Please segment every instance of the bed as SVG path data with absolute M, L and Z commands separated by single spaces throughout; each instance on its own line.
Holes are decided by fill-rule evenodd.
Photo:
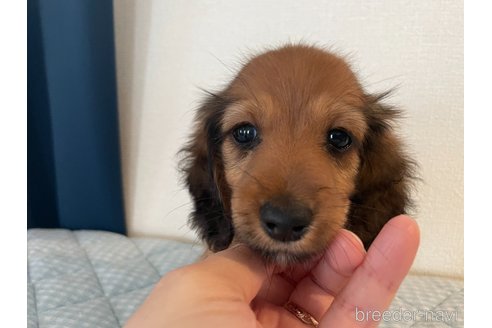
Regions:
M 96 327 L 107 328 L 122 327 L 128 319 L 145 299 L 161 276 L 173 269 L 194 261 L 203 253 L 200 245 L 168 239 L 148 238 L 130 238 L 117 233 L 91 230 L 43 229 L 31 229 L 27 231 L 28 247 L 28 274 L 27 289 L 28 311 L 28 327 L 52 328 L 59 327 Z M 409 275 L 402 285 L 390 308 L 389 321 L 382 321 L 380 327 L 463 327 L 463 280 L 421 275 Z

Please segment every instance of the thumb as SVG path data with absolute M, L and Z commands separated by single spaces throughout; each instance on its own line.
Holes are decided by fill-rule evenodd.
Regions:
M 232 247 L 209 256 L 204 260 L 195 264 L 203 272 L 214 276 L 229 289 L 244 301 L 249 303 L 258 293 L 263 283 L 268 277 L 272 275 L 272 271 L 260 257 L 260 256 L 244 245 L 239 244 Z

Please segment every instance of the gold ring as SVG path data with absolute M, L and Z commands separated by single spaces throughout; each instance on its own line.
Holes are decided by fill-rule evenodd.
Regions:
M 302 322 L 307 325 L 313 326 L 314 327 L 318 327 L 319 324 L 317 320 L 309 313 L 303 309 L 293 302 L 289 301 L 284 306 L 285 309 L 294 315 Z

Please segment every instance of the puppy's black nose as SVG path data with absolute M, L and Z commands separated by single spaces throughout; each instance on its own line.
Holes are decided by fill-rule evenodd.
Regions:
M 278 241 L 287 242 L 299 240 L 305 233 L 312 220 L 312 211 L 308 208 L 300 204 L 289 202 L 283 204 L 279 204 L 276 202 L 267 202 L 260 207 L 260 220 L 263 228 L 270 237 Z

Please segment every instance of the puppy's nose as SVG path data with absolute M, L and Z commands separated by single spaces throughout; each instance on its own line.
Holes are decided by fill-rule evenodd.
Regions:
M 305 233 L 312 220 L 312 211 L 308 208 L 302 205 L 294 203 L 290 203 L 282 205 L 271 202 L 267 202 L 260 207 L 260 220 L 263 228 L 270 237 L 276 240 L 284 242 L 289 242 L 299 240 Z

